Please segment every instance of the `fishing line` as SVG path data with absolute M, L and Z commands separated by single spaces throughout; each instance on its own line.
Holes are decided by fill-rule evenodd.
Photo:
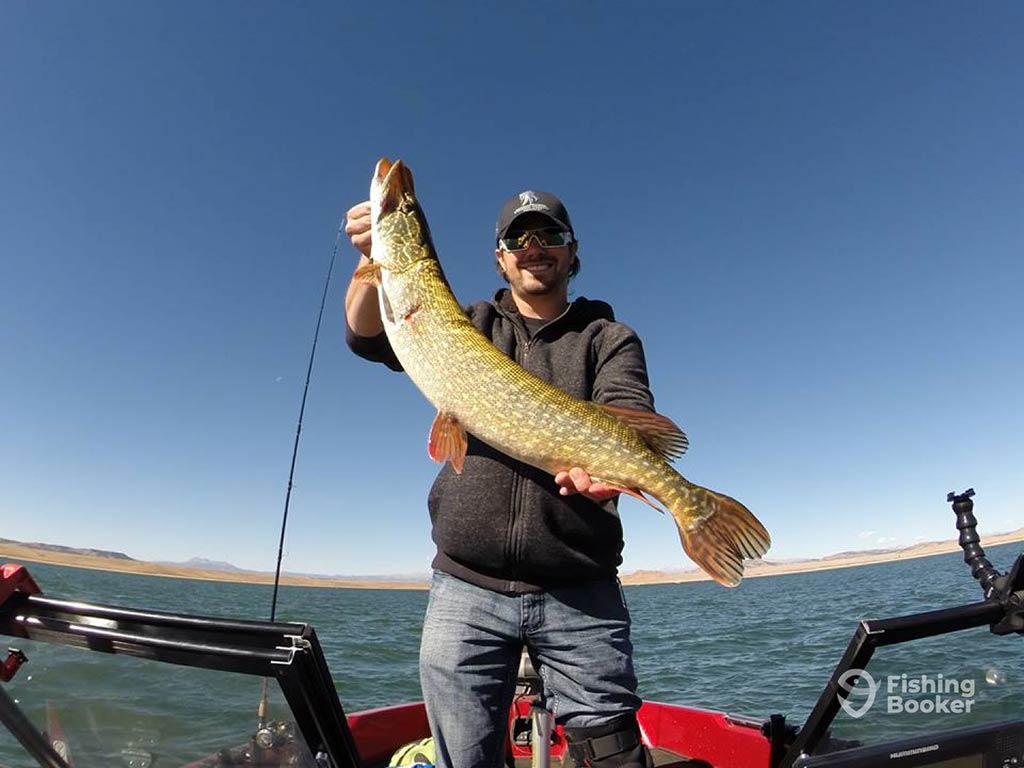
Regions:
M 287 485 L 276 564 L 270 618 L 271 623 L 275 620 L 286 531 L 295 470 L 304 414 L 321 325 L 332 275 L 342 237 L 344 224 L 340 224 L 338 229 L 328 268 L 314 333 L 300 407 Z M 262 680 L 260 699 L 257 710 L 257 743 L 270 743 L 274 740 L 271 733 L 267 728 L 268 694 L 268 680 L 265 676 Z
M 343 225 L 339 225 L 328 268 L 313 339 L 301 401 L 284 506 L 276 565 L 270 618 L 271 622 L 275 621 L 285 537 L 295 470 L 304 414 L 316 350 L 329 287 L 343 231 Z

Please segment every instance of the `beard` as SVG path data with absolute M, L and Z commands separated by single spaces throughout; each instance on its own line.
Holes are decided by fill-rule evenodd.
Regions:
M 568 270 L 556 259 L 542 259 L 523 266 L 519 266 L 516 274 L 509 282 L 523 295 L 545 295 L 562 290 L 568 279 Z

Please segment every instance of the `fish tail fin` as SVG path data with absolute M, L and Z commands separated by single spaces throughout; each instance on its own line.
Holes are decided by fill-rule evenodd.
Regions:
M 687 483 L 686 488 L 675 495 L 668 507 L 676 521 L 683 547 L 688 557 L 719 583 L 729 587 L 736 587 L 743 578 L 743 560 L 761 558 L 769 549 L 771 542 L 770 535 L 761 522 L 742 504 L 734 499 L 702 487 Z

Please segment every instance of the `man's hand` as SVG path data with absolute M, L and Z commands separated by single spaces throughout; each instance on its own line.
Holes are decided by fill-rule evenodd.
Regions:
M 371 208 L 369 200 L 355 205 L 347 211 L 346 216 L 345 232 L 349 237 L 353 245 L 363 256 L 370 258 L 372 241 L 371 230 Z
M 384 328 L 380 315 L 376 288 L 353 278 L 350 282 L 346 293 L 345 306 L 347 324 L 357 336 L 374 337 L 383 332 Z M 370 260 L 372 238 L 371 231 L 371 208 L 368 200 L 353 207 L 346 212 L 345 232 L 350 238 L 353 245 L 363 255 L 359 262 L 360 266 L 365 265 Z
M 568 496 L 578 492 L 595 502 L 602 502 L 615 496 L 620 492 L 616 489 L 600 482 L 593 482 L 588 473 L 580 467 L 574 467 L 567 471 L 563 471 L 556 474 L 555 481 L 560 487 L 559 493 L 563 496 Z

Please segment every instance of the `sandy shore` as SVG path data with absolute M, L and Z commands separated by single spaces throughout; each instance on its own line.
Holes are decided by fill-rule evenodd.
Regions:
M 929 542 L 902 549 L 887 551 L 867 551 L 847 553 L 817 559 L 797 560 L 789 562 L 758 561 L 747 563 L 744 575 L 748 578 L 782 575 L 852 567 L 918 558 L 961 551 L 957 540 L 953 538 L 947 541 Z M 623 584 L 652 584 L 677 583 L 710 580 L 703 572 L 698 570 L 676 571 L 646 571 L 642 570 L 622 575 Z M 983 548 L 1016 542 L 1024 541 L 1024 527 L 1010 533 L 985 536 L 982 542 Z
M 20 544 L 0 543 L 0 562 L 39 563 L 107 571 L 166 577 L 253 584 L 273 584 L 273 573 L 248 571 L 226 571 L 167 565 L 136 560 L 56 552 Z M 762 561 L 747 564 L 746 575 L 751 578 L 852 567 L 917 558 L 960 551 L 957 540 L 925 543 L 898 550 L 853 552 L 816 559 L 782 562 Z M 286 575 L 281 578 L 283 585 L 328 588 L 394 589 L 427 589 L 427 580 L 411 580 L 333 579 Z M 622 583 L 629 585 L 664 584 L 709 580 L 704 573 L 696 569 L 683 571 L 659 571 L 643 570 L 621 574 Z M 985 537 L 982 544 L 988 546 L 1024 541 L 1024 527 L 1013 532 Z
M 0 562 L 14 562 L 23 564 L 38 563 L 123 573 L 237 583 L 258 584 L 273 584 L 274 573 L 246 571 L 227 571 L 161 564 L 138 560 L 71 554 L 46 550 L 29 546 L 0 543 Z M 284 575 L 281 580 L 282 585 L 292 586 L 336 588 L 389 589 L 424 589 L 429 586 L 426 581 L 362 580 L 322 579 L 313 577 Z

